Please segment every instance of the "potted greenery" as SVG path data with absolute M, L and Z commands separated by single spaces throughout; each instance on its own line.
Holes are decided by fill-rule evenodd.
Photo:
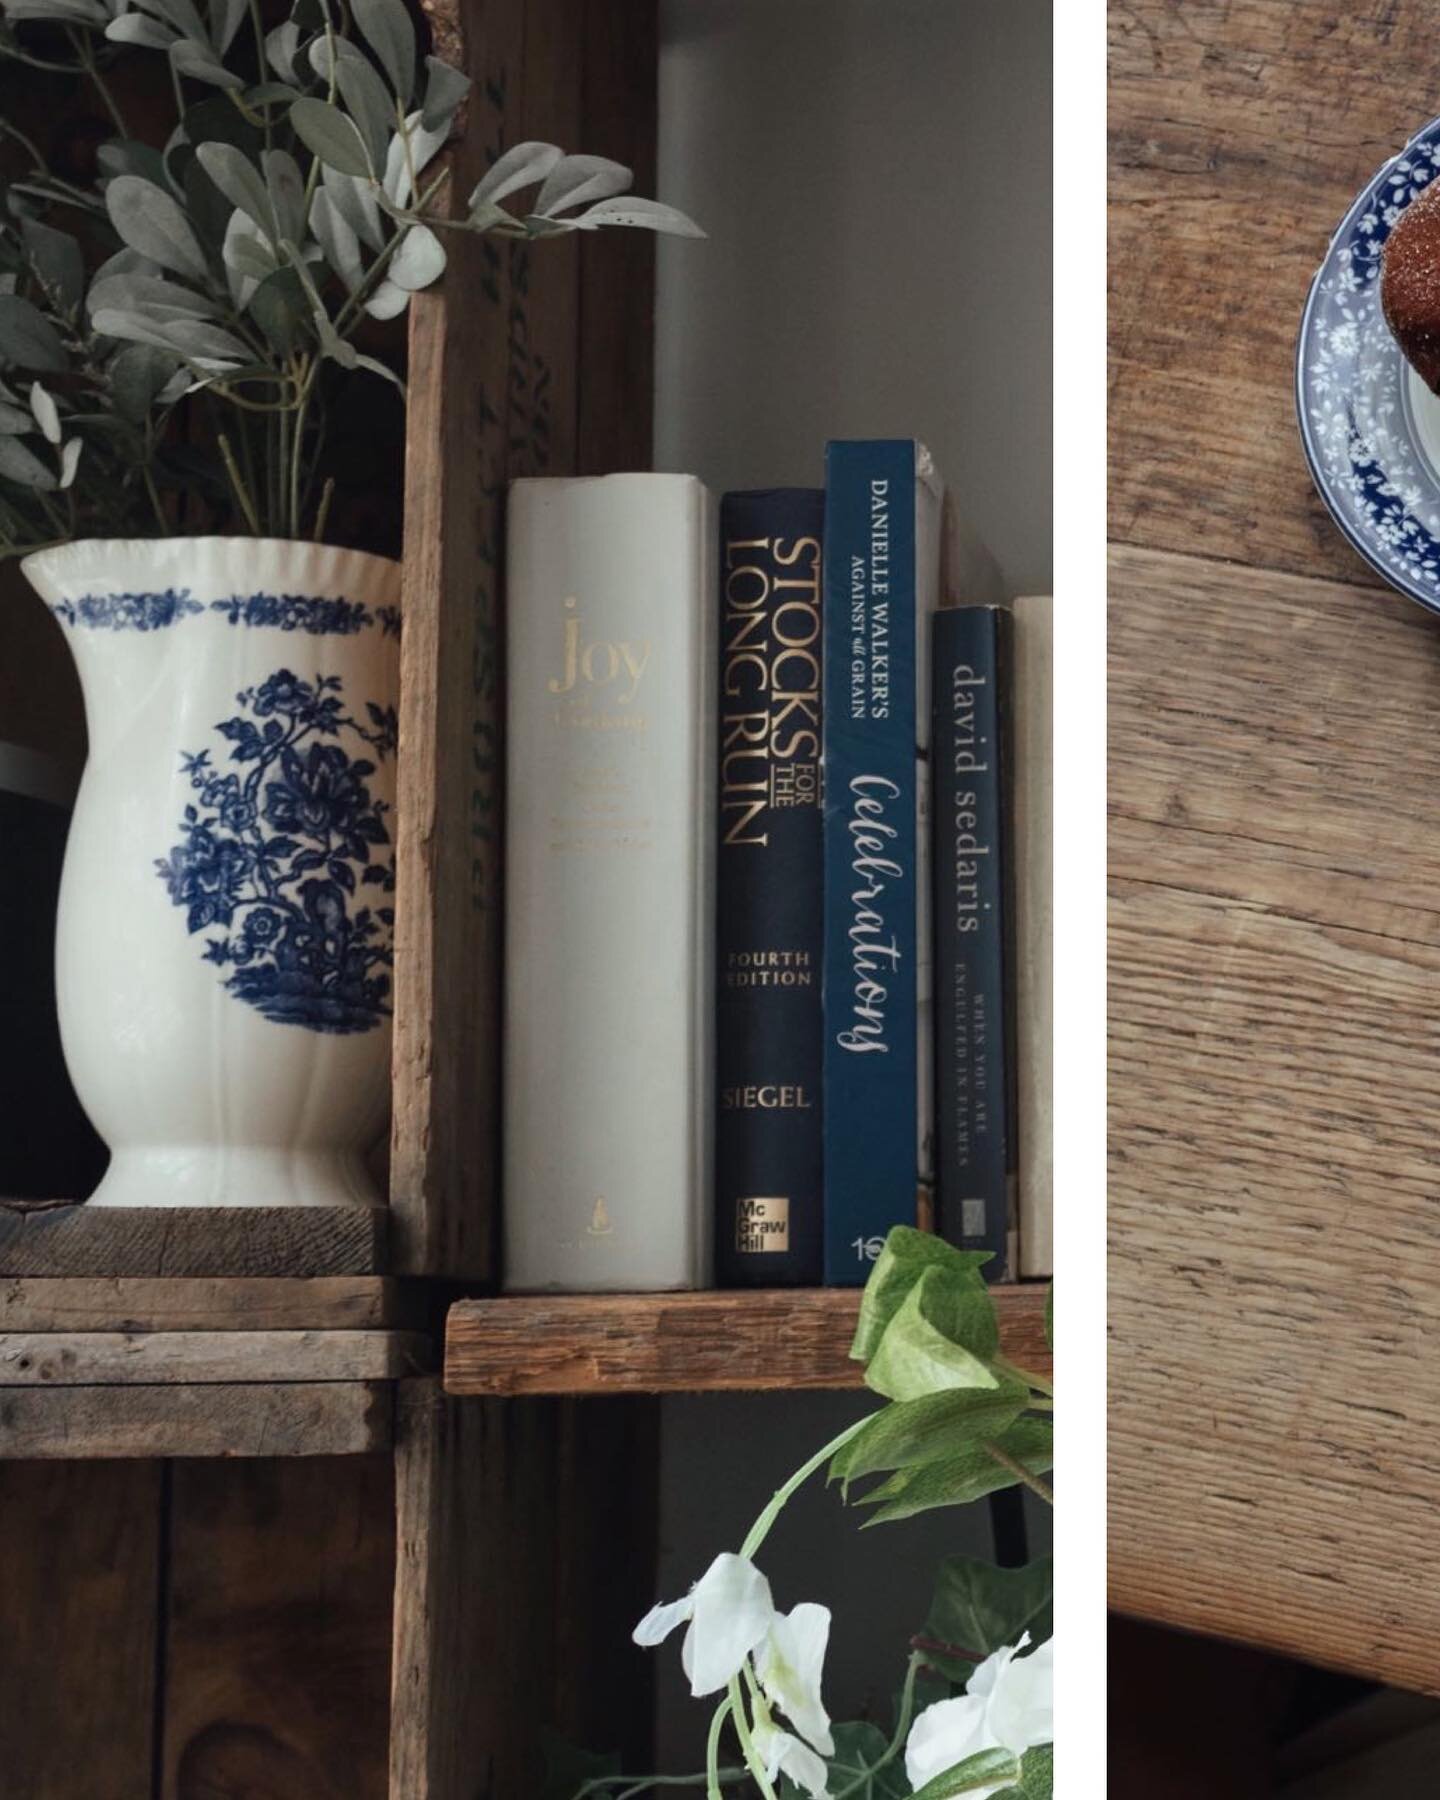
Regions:
M 529 142 L 503 154 L 452 219 L 438 159 L 469 88 L 464 74 L 421 50 L 402 0 L 303 0 L 271 30 L 245 1 L 1 0 L 0 53 L 87 82 L 114 125 L 88 184 L 54 173 L 29 137 L 0 120 L 15 168 L 0 205 L 0 554 L 27 552 L 23 569 L 67 632 L 84 688 L 91 749 L 68 847 L 57 938 L 57 980 L 66 1053 L 81 1098 L 114 1155 L 94 1201 L 109 1204 L 305 1204 L 374 1199 L 359 1156 L 383 1117 L 389 1058 L 399 565 L 325 542 L 335 484 L 327 472 L 326 419 L 340 383 L 399 381 L 355 340 L 371 320 L 393 318 L 445 269 L 445 231 L 537 238 L 613 224 L 697 234 L 682 213 L 627 194 L 631 173 L 616 163 Z M 175 110 L 161 142 L 133 135 L 111 71 L 128 55 L 167 61 Z

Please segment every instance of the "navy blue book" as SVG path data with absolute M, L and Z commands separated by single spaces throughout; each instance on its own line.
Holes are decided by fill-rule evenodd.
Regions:
M 827 446 L 825 538 L 824 897 L 824 1069 L 825 1281 L 837 1285 L 863 1284 L 890 1228 L 928 1215 L 933 1168 L 928 826 L 929 622 L 938 594 L 941 485 L 925 448 L 912 440 L 833 442 Z
M 1010 1271 L 1016 1171 L 1012 881 L 1008 802 L 1010 614 L 1000 607 L 974 606 L 938 611 L 933 622 L 933 709 L 931 739 L 934 803 L 935 1032 L 937 1139 L 937 1226 L 943 1237 L 963 1249 L 992 1251 L 986 1278 L 1001 1279 Z
M 814 1285 L 821 1277 L 822 1195 L 822 854 L 820 786 L 822 685 L 821 570 L 824 493 L 817 489 L 779 489 L 725 494 L 720 511 L 719 779 L 716 931 L 717 953 L 716 1274 L 721 1286 Z

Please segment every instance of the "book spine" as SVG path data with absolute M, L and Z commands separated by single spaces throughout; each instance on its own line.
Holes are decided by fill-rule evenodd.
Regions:
M 715 527 L 708 493 L 689 476 L 619 475 L 515 482 L 509 499 L 507 607 L 507 844 L 505 900 L 503 1190 L 506 1287 L 521 1291 L 661 1290 L 703 1284 L 710 1245 L 714 796 Z
M 934 617 L 932 750 L 935 790 L 933 877 L 935 942 L 938 1229 L 947 1240 L 965 1249 L 991 1251 L 986 1277 L 999 1280 L 1013 1268 L 1015 1132 L 1009 830 L 1007 819 L 1007 671 L 1010 618 L 1002 608 L 983 606 L 946 609 Z
M 918 823 L 924 801 L 921 748 L 928 733 L 928 709 L 917 705 L 917 686 L 929 646 L 918 635 L 938 577 L 938 489 L 922 493 L 919 445 L 906 441 L 834 442 L 827 449 L 824 575 L 825 710 L 824 729 L 824 1078 L 825 1280 L 838 1286 L 863 1283 L 891 1225 L 917 1222 L 926 1114 L 919 1049 L 929 1011 L 923 1002 L 930 952 L 919 929 L 928 910 Z
M 1013 839 L 1014 850 L 1017 1113 L 1019 1216 L 1019 1273 L 1026 1278 L 1053 1275 L 1053 604 L 1050 596 L 1023 596 L 1014 601 Z
M 822 490 L 777 490 L 725 495 L 720 512 L 720 597 L 716 989 L 716 1270 L 721 1286 L 813 1285 L 821 1279 L 822 1184 L 821 1076 L 822 849 L 820 811 Z

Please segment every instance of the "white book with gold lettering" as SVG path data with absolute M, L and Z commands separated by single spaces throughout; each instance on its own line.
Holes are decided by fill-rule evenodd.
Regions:
M 511 485 L 508 520 L 503 1203 L 506 1287 L 513 1291 L 675 1290 L 705 1283 L 710 1237 L 713 834 L 714 503 L 702 483 L 685 475 L 620 474 L 588 478 L 520 480 Z

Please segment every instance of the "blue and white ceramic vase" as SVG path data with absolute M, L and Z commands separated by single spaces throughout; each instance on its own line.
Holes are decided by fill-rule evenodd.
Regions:
M 67 845 L 57 927 L 57 990 L 64 1054 L 83 1105 L 113 1154 L 92 1204 L 131 1206 L 377 1204 L 363 1159 L 382 1127 L 387 1105 L 393 985 L 394 817 L 400 566 L 385 559 L 321 545 L 237 537 L 78 542 L 29 556 L 24 570 L 65 630 L 82 679 L 90 747 Z

